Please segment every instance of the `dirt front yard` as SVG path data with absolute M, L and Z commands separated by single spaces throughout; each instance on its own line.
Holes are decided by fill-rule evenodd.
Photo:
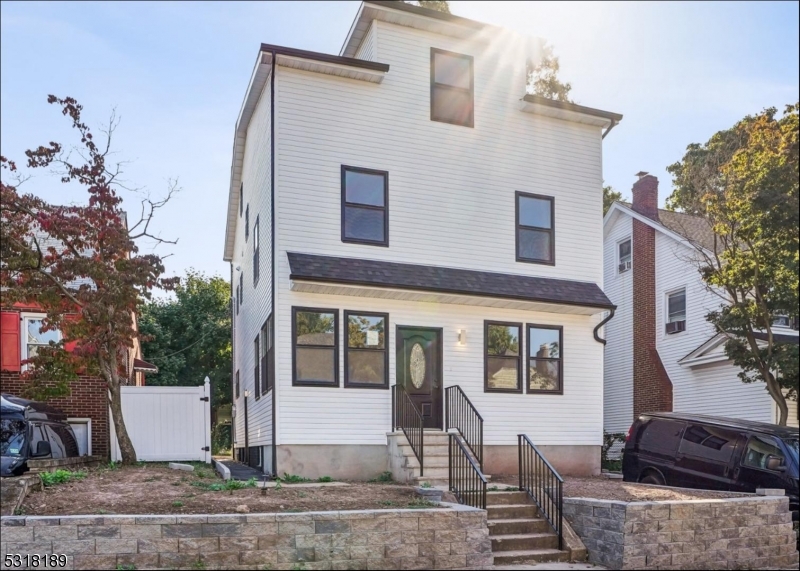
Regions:
M 27 497 L 18 513 L 22 515 L 143 514 L 204 514 L 237 513 L 266 513 L 372 509 L 428 508 L 437 507 L 416 497 L 412 487 L 391 483 L 354 483 L 348 486 L 302 487 L 284 484 L 277 488 L 267 488 L 264 492 L 259 488 L 253 487 L 231 490 L 224 488 L 225 484 L 210 467 L 200 467 L 191 472 L 169 469 L 165 464 L 143 464 L 131 467 L 101 468 L 89 470 L 84 478 L 46 487 L 43 491 L 33 492 Z
M 564 477 L 563 497 L 590 498 L 631 502 L 652 501 L 667 501 L 713 499 L 740 497 L 744 495 L 730 492 L 673 488 L 635 483 L 624 482 L 618 479 L 611 479 L 604 477 Z M 492 484 L 497 486 L 500 491 L 504 490 L 506 486 L 518 486 L 518 481 L 515 476 L 506 476 L 492 479 Z

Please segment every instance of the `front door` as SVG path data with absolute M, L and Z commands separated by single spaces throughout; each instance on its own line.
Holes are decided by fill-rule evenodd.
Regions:
M 443 380 L 442 375 L 442 329 L 430 328 L 398 326 L 396 338 L 396 382 L 403 387 L 423 417 L 425 428 L 442 429 Z

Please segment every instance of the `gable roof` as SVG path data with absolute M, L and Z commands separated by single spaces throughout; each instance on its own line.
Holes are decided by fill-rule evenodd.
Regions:
M 658 209 L 659 221 L 654 220 L 633 210 L 629 203 L 615 201 L 603 218 L 604 235 L 610 228 L 611 223 L 620 215 L 627 215 L 648 225 L 679 242 L 684 243 L 692 247 L 698 247 L 708 253 L 713 252 L 715 247 L 714 233 L 708 221 L 701 217 L 684 213 Z

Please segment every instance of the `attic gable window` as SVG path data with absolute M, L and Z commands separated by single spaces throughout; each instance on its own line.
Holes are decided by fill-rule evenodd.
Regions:
M 455 53 L 431 47 L 431 69 L 430 73 L 431 93 L 431 120 L 469 127 L 474 127 L 474 84 L 473 57 Z

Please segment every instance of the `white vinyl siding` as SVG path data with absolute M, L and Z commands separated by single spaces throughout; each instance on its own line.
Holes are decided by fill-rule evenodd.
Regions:
M 235 399 L 236 409 L 235 427 L 237 447 L 244 447 L 244 394 L 246 390 L 250 391 L 248 406 L 249 446 L 272 445 L 272 396 L 269 392 L 257 401 L 254 383 L 255 353 L 254 340 L 269 315 L 271 307 L 272 249 L 270 225 L 271 221 L 270 122 L 270 84 L 268 79 L 257 105 L 247 131 L 242 173 L 244 203 L 252 221 L 259 220 L 259 282 L 253 285 L 253 259 L 255 240 L 245 240 L 244 218 L 239 218 L 232 263 L 234 270 L 234 283 L 238 285 L 240 272 L 235 267 L 240 266 L 244 276 L 242 283 L 244 302 L 235 318 L 234 339 L 234 371 L 239 370 L 241 389 L 239 398 Z
M 359 47 L 355 54 L 355 58 L 370 61 L 378 61 L 377 54 L 377 23 L 373 21 L 368 31 L 363 38 Z
M 611 433 L 626 432 L 633 421 L 633 342 L 633 271 L 618 273 L 618 243 L 632 236 L 632 221 L 628 215 L 619 215 L 606 235 L 604 245 L 604 290 L 609 298 L 617 307 L 614 318 L 604 326 L 604 335 L 607 342 L 604 361 L 604 430 Z
M 726 361 L 702 367 L 689 368 L 682 366 L 677 362 L 714 335 L 714 328 L 705 318 L 706 314 L 720 305 L 721 298 L 707 290 L 692 259 L 696 254 L 692 249 L 657 230 L 655 239 L 656 249 L 656 344 L 663 363 L 673 384 L 673 407 L 675 412 L 692 412 L 766 422 L 773 422 L 773 402 L 762 383 L 742 384 L 737 375 L 738 369 Z M 665 329 L 666 293 L 678 290 L 686 287 L 686 332 L 666 336 Z
M 279 67 L 276 82 L 277 281 L 276 352 L 278 416 L 277 444 L 385 444 L 391 421 L 390 390 L 296 387 L 291 386 L 291 306 L 332 308 L 389 313 L 390 385 L 395 383 L 395 325 L 443 327 L 444 385 L 460 384 L 485 419 L 485 443 L 515 445 L 518 432 L 525 432 L 539 444 L 596 445 L 601 444 L 603 347 L 593 339 L 592 330 L 602 315 L 584 316 L 296 292 L 291 290 L 286 252 L 300 252 L 523 274 L 595 282 L 602 287 L 601 170 L 601 128 L 519 112 L 519 98 L 524 94 L 525 56 L 512 57 L 508 50 L 379 22 L 375 23 L 382 61 L 392 67 L 381 85 Z M 560 325 L 564 327 L 564 395 L 509 395 L 484 393 L 483 320 Z M 389 249 L 341 242 L 340 165 L 389 171 Z M 430 47 L 472 55 L 475 59 L 475 129 L 430 121 Z M 515 262 L 515 191 L 553 196 L 556 201 L 555 217 L 557 262 L 554 267 Z M 467 345 L 457 345 L 458 329 L 467 329 Z

